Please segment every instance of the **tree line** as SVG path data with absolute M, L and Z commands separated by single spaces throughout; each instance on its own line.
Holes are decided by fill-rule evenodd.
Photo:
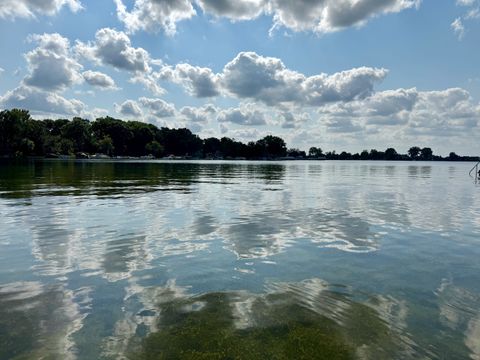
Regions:
M 103 154 L 113 157 L 135 157 L 152 156 L 156 158 L 167 156 L 177 156 L 193 158 L 252 159 L 276 159 L 280 158 L 295 159 L 366 160 L 432 160 L 473 161 L 479 158 L 458 156 L 453 152 L 446 158 L 435 155 L 430 148 L 411 147 L 407 154 L 399 154 L 392 147 L 383 151 L 371 150 L 353 154 L 346 152 L 337 153 L 333 151 L 325 152 L 319 147 L 311 147 L 308 152 L 293 148 L 289 149 L 282 138 L 271 135 L 266 136 L 259 140 L 245 143 L 227 137 L 202 139 L 186 128 L 171 129 L 137 121 L 125 121 L 106 116 L 92 122 L 75 116 L 72 120 L 64 119 L 33 120 L 27 110 L 13 109 L 0 111 L 0 157 L 54 156 L 65 155 L 84 157 L 90 154 Z
M 480 157 L 470 156 L 459 156 L 454 152 L 450 152 L 449 156 L 445 157 L 433 154 L 433 150 L 428 147 L 421 148 L 416 146 L 410 148 L 406 154 L 399 153 L 393 148 L 388 148 L 384 151 L 379 151 L 375 149 L 368 150 L 364 150 L 360 153 L 353 153 L 345 152 L 337 153 L 334 151 L 323 153 L 320 148 L 312 147 L 309 151 L 309 156 L 313 156 L 315 157 L 322 156 L 326 159 L 331 160 L 376 160 L 399 161 L 412 161 L 410 160 L 419 161 L 478 161 Z

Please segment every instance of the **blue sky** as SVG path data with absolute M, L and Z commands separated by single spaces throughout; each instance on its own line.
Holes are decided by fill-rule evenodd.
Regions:
M 22 107 L 29 109 L 35 118 L 80 116 L 91 119 L 105 115 L 154 123 L 159 126 L 187 127 L 201 136 L 228 136 L 244 141 L 254 140 L 267 134 L 281 135 L 291 147 L 319 146 L 326 150 L 360 151 L 364 149 L 394 147 L 403 153 L 412 145 L 433 147 L 435 153 L 446 154 L 450 151 L 474 155 L 480 154 L 480 49 L 478 45 L 480 26 L 480 0 L 296 0 L 41 0 L 5 0 L 0 3 L 0 108 Z

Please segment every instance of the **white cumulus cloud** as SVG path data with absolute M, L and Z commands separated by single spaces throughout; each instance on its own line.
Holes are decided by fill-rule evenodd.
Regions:
M 150 71 L 150 55 L 145 49 L 132 47 L 130 39 L 126 33 L 109 28 L 102 28 L 96 32 L 95 41 L 90 43 L 77 42 L 76 47 L 76 51 L 79 56 L 83 56 L 89 59 L 105 65 L 109 65 L 119 70 L 125 70 L 131 72 L 136 72 L 145 73 Z
M 273 20 L 272 30 L 283 27 L 296 31 L 310 31 L 318 33 L 327 33 L 337 31 L 348 27 L 362 25 L 372 18 L 385 14 L 394 13 L 419 6 L 422 0 L 295 0 L 191 0 L 135 0 L 133 7 L 129 12 L 122 0 L 115 0 L 117 7 L 117 16 L 122 21 L 130 32 L 141 30 L 156 32 L 162 30 L 169 35 L 175 34 L 177 22 L 192 18 L 196 13 L 193 3 L 197 4 L 205 14 L 234 21 L 246 21 L 255 19 L 262 15 L 272 16 Z
M 115 0 L 117 8 L 117 16 L 125 25 L 128 31 L 131 32 L 142 30 L 154 33 L 163 30 L 166 34 L 171 35 L 176 34 L 176 23 L 182 20 L 188 19 L 196 15 L 194 8 L 189 0 L 136 0 L 132 10 L 128 11 L 122 0 Z
M 166 91 L 159 85 L 160 75 L 158 72 L 150 72 L 148 73 L 135 73 L 130 80 L 131 83 L 137 84 L 141 84 L 152 93 L 157 96 L 163 95 Z
M 143 97 L 138 100 L 143 106 L 149 110 L 150 114 L 158 118 L 162 118 L 169 117 L 175 115 L 175 107 L 174 105 L 163 100 L 158 98 L 149 98 Z
M 240 125 L 249 126 L 259 126 L 267 124 L 264 113 L 256 109 L 254 109 L 254 105 L 250 104 L 247 104 L 243 106 L 238 108 L 231 108 L 220 111 L 217 117 L 217 121 L 221 123 L 224 122 L 228 122 Z
M 188 121 L 196 123 L 203 123 L 208 122 L 211 116 L 215 115 L 219 111 L 213 104 L 208 104 L 201 107 L 196 107 L 186 106 L 180 109 L 180 114 L 182 114 Z
M 474 129 L 478 129 L 480 122 L 480 105 L 473 102 L 472 98 L 466 90 L 459 88 L 452 88 L 444 90 L 423 92 L 419 93 L 419 98 L 417 104 L 409 115 L 409 128 L 405 131 L 410 134 L 437 136 L 467 136 L 474 133 Z
M 388 136 L 395 134 L 403 136 L 457 136 L 462 137 L 470 135 L 474 129 L 478 128 L 480 120 L 480 105 L 474 102 L 469 93 L 465 89 L 454 88 L 438 91 L 419 91 L 415 88 L 405 89 L 388 90 L 376 93 L 368 98 L 348 103 L 329 104 L 319 109 L 320 120 L 326 124 L 328 131 L 337 133 L 366 132 L 373 130 L 378 133 Z
M 176 64 L 176 67 L 164 66 L 160 72 L 160 78 L 181 84 L 182 84 L 190 95 L 200 98 L 213 97 L 220 95 L 218 80 L 218 77 L 211 69 L 194 66 L 186 63 Z
M 87 83 L 95 87 L 101 88 L 104 89 L 114 89 L 116 88 L 114 80 L 109 76 L 103 73 L 95 71 L 88 70 L 88 71 L 83 72 L 82 76 Z
M 269 9 L 274 15 L 274 27 L 282 26 L 297 31 L 313 31 L 319 33 L 325 33 L 337 31 L 352 26 L 363 24 L 373 17 L 390 13 L 396 13 L 419 5 L 421 0 L 344 0 L 340 1 L 336 0 L 300 0 L 296 1 L 286 0 L 271 0 L 269 3 Z
M 387 74 L 388 70 L 364 67 L 341 72 L 330 75 L 324 74 L 308 77 L 303 74 L 286 68 L 280 59 L 261 56 L 253 52 L 243 52 L 226 65 L 221 76 L 222 85 L 227 92 L 239 98 L 248 98 L 258 100 L 270 105 L 277 105 L 283 103 L 295 103 L 301 105 L 321 106 L 326 103 L 341 101 L 351 101 L 355 99 L 366 97 L 373 93 L 375 83 L 382 81 Z
M 114 105 L 116 112 L 129 118 L 141 118 L 143 115 L 142 111 L 140 107 L 136 101 L 131 100 L 127 100 L 120 104 L 116 104 Z
M 75 99 L 67 99 L 55 93 L 22 85 L 13 90 L 9 91 L 0 98 L 0 107 L 7 108 L 18 108 L 27 109 L 35 113 L 80 116 L 86 109 L 86 105 L 80 101 Z
M 235 1 L 229 0 L 197 0 L 197 2 L 204 12 L 205 13 L 214 15 L 216 17 L 225 17 L 232 20 L 251 20 L 261 15 L 266 9 L 267 0 L 239 0 Z
M 300 128 L 303 124 L 308 122 L 311 119 L 309 114 L 305 112 L 301 113 L 296 113 L 289 111 L 283 111 L 280 116 L 282 120 L 281 125 L 281 127 L 285 129 L 289 129 Z
M 52 34 L 34 35 L 29 39 L 38 43 L 38 47 L 24 55 L 28 64 L 29 74 L 25 77 L 24 82 L 26 85 L 33 86 L 46 90 L 63 90 L 75 84 L 80 83 L 83 79 L 80 73 L 82 66 L 71 54 L 69 40 L 56 33 Z
M 132 46 L 129 36 L 124 32 L 109 28 L 104 28 L 97 31 L 95 37 L 95 41 L 86 43 L 77 41 L 75 48 L 75 52 L 78 57 L 82 57 L 90 60 L 97 64 L 101 65 L 111 66 L 115 69 L 121 71 L 128 71 L 131 75 L 130 82 L 143 85 L 148 90 L 157 96 L 163 95 L 166 91 L 158 84 L 161 74 L 153 71 L 151 65 L 162 65 L 161 61 L 152 59 L 147 51 L 140 47 L 137 48 Z
M 33 18 L 37 15 L 47 15 L 51 16 L 56 14 L 65 6 L 69 7 L 71 11 L 76 12 L 82 8 L 81 2 L 78 0 L 0 0 L 0 18 L 14 19 L 18 17 L 23 18 Z

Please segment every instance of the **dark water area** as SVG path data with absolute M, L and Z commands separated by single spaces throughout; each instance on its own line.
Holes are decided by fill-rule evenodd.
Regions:
M 471 163 L 308 161 L 280 162 L 169 162 L 36 161 L 0 163 L 0 359 L 9 359 L 347 359 L 480 359 L 480 187 L 468 176 Z

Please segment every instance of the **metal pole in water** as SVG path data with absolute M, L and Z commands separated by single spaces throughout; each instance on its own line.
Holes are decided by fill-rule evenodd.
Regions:
M 475 183 L 476 185 L 479 181 L 480 183 L 480 174 L 479 170 L 480 162 L 479 160 L 471 170 L 470 169 L 469 176 L 472 177 L 472 172 L 474 172 L 474 176 L 473 177 L 475 181 Z

